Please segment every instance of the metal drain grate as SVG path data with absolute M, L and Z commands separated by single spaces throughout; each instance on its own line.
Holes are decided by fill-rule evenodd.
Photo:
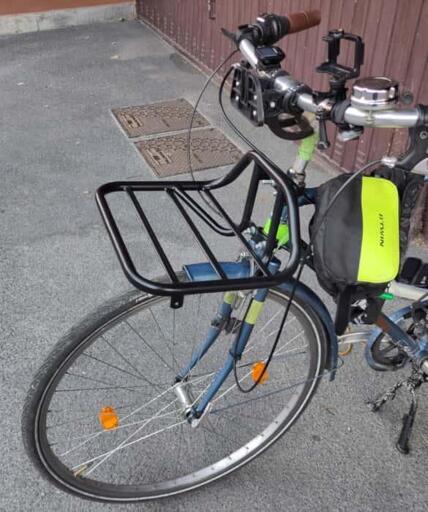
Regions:
M 188 128 L 193 110 L 193 106 L 189 102 L 184 99 L 176 99 L 140 106 L 123 107 L 112 109 L 114 115 L 128 136 L 132 138 L 160 133 L 183 130 Z M 208 121 L 200 114 L 196 113 L 193 123 L 193 128 L 204 127 L 209 125 Z
M 189 172 L 187 156 L 187 134 L 178 134 L 176 135 L 164 136 L 153 139 L 141 141 L 135 143 L 137 148 L 148 164 L 157 176 L 164 177 Z M 193 170 L 199 170 L 233 164 L 237 162 L 242 156 L 242 152 L 222 133 L 218 129 L 211 128 L 193 132 L 191 139 L 191 158 Z

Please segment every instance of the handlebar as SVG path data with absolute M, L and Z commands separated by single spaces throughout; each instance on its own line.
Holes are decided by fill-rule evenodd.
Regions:
M 412 127 L 428 124 L 428 108 L 420 106 L 415 108 L 379 110 L 363 110 L 350 105 L 348 100 L 347 107 L 343 108 L 337 121 L 345 122 L 352 126 L 365 127 L 393 128 Z M 273 89 L 290 96 L 290 102 L 301 110 L 317 114 L 330 114 L 335 107 L 337 116 L 338 109 L 335 103 L 328 99 L 319 102 L 309 87 L 294 79 L 284 71 L 280 71 L 273 79 Z M 259 60 L 256 54 L 256 48 L 252 41 L 244 37 L 239 43 L 239 48 L 243 56 L 253 69 L 259 69 Z M 313 26 L 319 23 L 319 18 L 315 18 L 315 14 L 311 15 L 312 24 L 304 24 L 302 20 L 303 13 L 287 16 L 287 20 L 294 20 L 291 26 L 294 31 L 303 30 L 309 26 Z
M 413 127 L 424 123 L 424 114 L 420 108 L 400 109 L 393 109 L 377 111 L 364 111 L 350 105 L 344 110 L 342 115 L 345 122 L 351 125 L 365 127 L 392 128 Z M 298 107 L 304 111 L 313 113 L 317 113 L 321 110 L 330 112 L 335 105 L 327 100 L 317 104 L 312 94 L 303 92 L 295 91 L 295 101 Z M 283 93 L 292 92 L 300 87 L 302 84 L 292 78 L 288 75 L 275 78 L 274 83 L 274 89 Z

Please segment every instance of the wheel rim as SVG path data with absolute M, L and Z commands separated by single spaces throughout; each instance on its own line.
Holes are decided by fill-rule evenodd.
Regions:
M 305 324 L 302 331 L 306 336 L 311 332 L 313 337 L 307 368 L 307 374 L 302 380 L 303 374 L 295 378 L 290 389 L 294 389 L 290 400 L 258 434 L 247 436 L 247 441 L 233 450 L 224 457 L 217 458 L 214 463 L 185 472 L 185 476 L 164 479 L 160 481 L 152 481 L 146 484 L 136 483 L 132 485 L 115 482 L 115 486 L 108 482 L 94 480 L 90 475 L 96 471 L 90 471 L 90 467 L 79 473 L 80 469 L 89 463 L 92 467 L 102 460 L 101 456 L 112 449 L 83 458 L 83 462 L 70 466 L 81 475 L 77 479 L 58 456 L 66 457 L 73 453 L 85 449 L 85 445 L 94 441 L 89 435 L 97 437 L 105 436 L 106 431 L 101 430 L 102 435 L 93 430 L 84 433 L 86 437 L 78 439 L 79 436 L 68 436 L 68 442 L 72 441 L 74 445 L 59 453 L 56 445 L 50 445 L 47 434 L 48 430 L 52 431 L 54 424 L 50 423 L 47 430 L 46 426 L 47 416 L 52 417 L 52 401 L 54 393 L 58 394 L 62 392 L 58 385 L 63 379 L 65 372 L 72 378 L 72 382 L 79 381 L 94 382 L 94 375 L 83 377 L 75 373 L 74 364 L 85 351 L 87 347 L 92 347 L 95 341 L 101 338 L 115 326 L 119 325 L 123 319 L 133 318 L 138 312 L 147 310 L 149 306 L 155 306 L 165 303 L 161 298 L 151 298 L 143 301 L 113 318 L 85 339 L 74 349 L 52 377 L 39 403 L 36 421 L 36 443 L 39 456 L 47 470 L 63 485 L 76 492 L 94 497 L 121 501 L 166 496 L 194 488 L 227 474 L 257 455 L 266 447 L 276 440 L 291 424 L 305 405 L 311 394 L 316 384 L 316 378 L 305 378 L 309 375 L 318 376 L 321 366 L 321 357 L 320 340 L 312 320 L 300 305 L 295 304 L 293 308 L 293 318 L 287 322 L 291 333 L 290 321 L 297 319 Z M 121 421 L 118 428 L 113 432 L 117 434 L 119 430 L 134 429 L 134 436 L 126 440 L 127 436 L 122 436 L 122 444 L 125 437 L 125 445 L 106 458 L 111 460 L 120 452 L 147 441 L 151 437 L 164 434 L 169 430 L 180 429 L 183 439 L 183 430 L 190 428 L 182 417 L 178 417 L 176 412 L 169 413 L 168 407 L 157 412 L 156 421 L 168 419 L 169 423 L 145 432 L 138 430 L 148 417 L 142 418 L 128 412 L 123 415 L 124 408 L 115 404 L 116 410 L 120 409 Z M 218 404 L 214 404 L 213 409 L 209 416 L 209 421 L 215 417 L 227 417 L 231 410 L 247 409 L 249 405 L 238 405 L 228 402 L 217 400 Z M 277 381 L 276 387 L 268 391 L 261 390 L 259 399 L 254 400 L 251 394 L 251 400 L 260 404 L 267 402 L 265 396 L 269 393 L 280 395 Z M 298 346 L 283 345 L 288 348 L 283 355 L 290 369 L 291 352 L 302 352 Z M 251 358 L 240 366 L 244 376 L 244 383 L 248 376 L 248 364 L 252 362 Z M 137 369 L 133 360 L 126 356 L 127 362 L 126 368 L 130 373 Z M 83 393 L 84 387 L 78 388 L 67 388 L 67 392 L 76 394 Z M 141 457 L 133 462 L 134 471 L 141 471 Z M 108 387 L 109 380 L 96 378 L 97 385 Z M 193 379 L 196 383 L 204 381 L 204 374 L 196 375 L 196 369 Z M 169 361 L 164 358 L 164 365 L 168 366 L 178 356 L 171 353 Z M 213 434 L 212 425 L 203 430 L 211 433 L 213 438 L 219 435 L 215 428 Z M 277 293 L 271 293 L 270 297 L 278 301 L 282 296 Z M 258 424 L 261 420 L 260 411 L 263 407 L 257 409 L 259 415 L 256 419 Z M 111 343 L 105 343 L 114 354 L 111 340 L 106 340 Z M 277 362 L 281 360 L 281 344 L 280 342 Z M 92 353 L 91 362 L 101 358 Z M 156 387 L 166 383 L 151 381 Z M 194 445 L 198 446 L 201 436 L 194 440 Z M 111 370 L 112 360 L 107 360 L 110 366 L 102 364 Z M 229 379 L 226 390 L 233 386 Z M 119 365 L 115 364 L 115 371 L 119 373 Z M 127 427 L 125 421 L 135 424 Z M 112 470 L 110 466 L 106 474 L 111 474 Z M 124 391 L 135 390 L 135 388 L 129 387 Z M 233 390 L 225 395 L 234 395 Z M 251 349 L 251 338 L 247 349 Z M 160 333 L 163 325 L 158 325 Z M 114 448 L 120 444 L 116 440 Z M 65 422 L 64 429 L 70 426 Z M 179 421 L 171 422 L 174 417 Z M 76 443 L 83 443 L 80 448 Z M 126 359 L 121 358 L 122 365 Z M 180 440 L 177 447 L 181 449 Z M 105 460 L 101 465 L 107 466 Z M 93 423 L 93 413 L 90 421 Z M 238 396 L 242 401 L 243 395 Z M 222 440 L 225 445 L 227 439 Z M 265 348 L 269 348 L 268 342 Z M 316 357 L 314 353 L 314 347 L 316 351 Z M 266 349 L 264 355 L 268 355 Z M 289 339 L 286 343 L 291 343 Z M 176 457 L 179 462 L 180 457 Z M 205 359 L 210 357 L 211 353 Z

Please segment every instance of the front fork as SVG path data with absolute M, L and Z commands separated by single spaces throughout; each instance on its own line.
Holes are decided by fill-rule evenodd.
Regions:
M 187 378 L 192 370 L 212 346 L 225 326 L 231 321 L 231 316 L 237 296 L 237 292 L 230 292 L 226 293 L 215 317 L 212 321 L 206 337 L 193 353 L 190 363 L 178 373 L 174 388 L 176 396 L 184 408 L 187 418 L 192 426 L 197 426 L 199 420 L 207 409 L 212 400 L 232 371 L 235 361 L 241 358 L 262 309 L 268 293 L 268 289 L 259 289 L 254 294 L 245 314 L 223 367 L 218 370 L 208 388 L 194 404 L 187 391 Z M 273 273 L 278 272 L 280 262 L 274 258 L 268 265 L 268 269 Z
M 252 298 L 245 317 L 242 322 L 239 330 L 235 338 L 232 348 L 229 352 L 224 365 L 216 374 L 208 389 L 197 404 L 194 410 L 194 417 L 199 418 L 205 410 L 233 369 L 234 361 L 240 359 L 244 351 L 253 330 L 254 326 L 261 311 L 268 293 L 268 289 L 259 289 Z

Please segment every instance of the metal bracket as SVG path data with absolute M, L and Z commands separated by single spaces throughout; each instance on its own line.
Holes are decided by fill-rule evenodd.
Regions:
M 182 307 L 183 305 L 184 299 L 183 295 L 172 295 L 171 298 L 170 307 L 174 309 L 178 309 Z
M 210 20 L 215 20 L 216 18 L 216 0 L 208 0 L 208 15 Z

